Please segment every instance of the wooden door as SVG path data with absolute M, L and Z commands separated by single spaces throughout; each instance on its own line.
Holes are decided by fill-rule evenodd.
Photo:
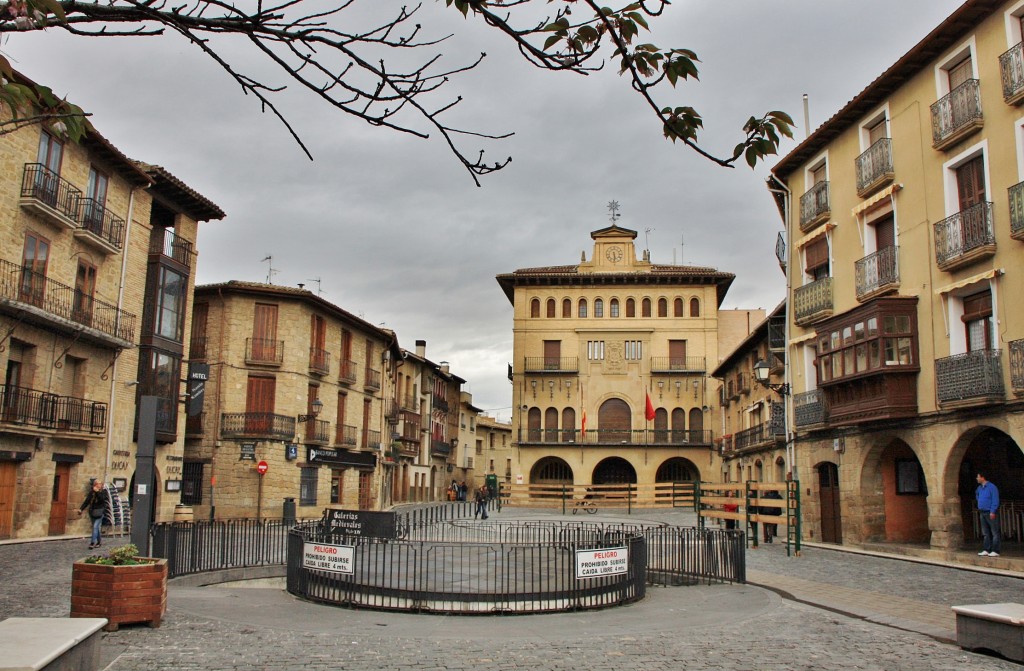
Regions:
M 43 305 L 44 300 L 45 284 L 49 250 L 49 241 L 33 233 L 26 233 L 23 252 L 20 300 L 39 306 Z
M 842 534 L 839 479 L 838 468 L 835 464 L 825 463 L 818 467 L 820 494 L 821 522 L 821 542 L 842 544 Z
M 671 443 L 676 444 L 683 443 L 686 439 L 685 427 L 686 425 L 686 411 L 682 408 L 674 408 L 671 416 L 672 424 Z
M 690 437 L 689 439 L 691 443 L 700 443 L 704 442 L 703 420 L 703 411 L 699 408 L 691 408 L 689 415 L 689 427 Z
M 0 539 L 10 538 L 13 534 L 13 522 L 15 499 L 16 473 L 17 465 L 13 462 L 0 462 Z
M 545 370 L 559 370 L 560 360 L 560 351 L 561 341 L 544 340 L 544 366 Z
M 70 474 L 70 463 L 56 463 L 53 482 L 49 522 L 48 535 L 64 535 L 66 528 Z
M 685 370 L 687 353 L 686 352 L 686 340 L 669 340 L 669 359 L 670 369 L 675 370 Z
M 545 411 L 544 420 L 544 425 L 545 433 L 544 442 L 558 442 L 558 426 L 559 414 L 557 408 L 549 408 Z
M 368 510 L 372 509 L 372 472 L 366 471 L 359 471 L 359 499 L 358 504 L 360 510 Z
M 254 314 L 252 350 L 253 359 L 259 361 L 277 361 L 277 335 L 276 331 L 278 315 L 278 306 L 271 304 L 256 304 Z
M 963 212 L 973 206 L 985 201 L 986 191 L 984 176 L 984 158 L 979 156 L 958 167 L 956 173 L 960 211 Z
M 270 430 L 273 419 L 276 384 L 275 378 L 269 377 L 254 377 L 248 377 L 246 407 L 246 433 L 266 433 Z
M 369 436 L 371 416 L 371 399 L 364 399 L 362 418 L 362 434 L 361 447 L 365 449 L 369 447 Z
M 631 436 L 631 411 L 629 405 L 622 399 L 609 399 L 600 406 L 598 416 L 599 440 L 603 442 L 630 442 Z

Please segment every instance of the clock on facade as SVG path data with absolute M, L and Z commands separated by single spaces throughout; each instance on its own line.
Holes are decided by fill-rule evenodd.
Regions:
M 606 254 L 606 258 L 613 263 L 617 263 L 622 260 L 623 256 L 623 252 L 621 247 L 617 246 L 612 246 L 607 249 Z

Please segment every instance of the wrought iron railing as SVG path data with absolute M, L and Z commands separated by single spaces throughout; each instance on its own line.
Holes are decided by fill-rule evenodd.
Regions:
M 339 362 L 339 382 L 346 384 L 354 384 L 356 380 L 356 362 L 348 359 L 341 359 Z
M 432 406 L 435 411 L 440 411 L 447 412 L 449 409 L 449 404 L 447 399 L 443 395 L 439 394 L 432 394 Z
M 881 181 L 884 177 L 893 175 L 893 168 L 891 138 L 880 138 L 858 157 L 855 162 L 858 194 Z
M 819 389 L 816 389 L 793 395 L 793 404 L 795 424 L 799 427 L 809 426 L 824 423 L 827 419 L 827 408 L 823 392 Z
M 413 395 L 409 395 L 402 398 L 401 405 L 402 410 L 409 412 L 418 413 L 419 409 L 419 401 L 417 397 Z
M 386 399 L 384 402 L 384 417 L 391 423 L 397 423 L 399 412 L 398 402 L 393 399 Z
M 939 402 L 949 402 L 979 398 L 1001 398 L 1005 396 L 1004 380 L 1001 362 L 1001 349 L 972 351 L 935 360 L 936 387 Z
M 371 389 L 379 390 L 381 387 L 381 371 L 367 367 L 364 372 L 364 388 Z
M 1011 379 L 1012 388 L 1016 391 L 1024 390 L 1024 338 L 1008 342 Z
M 326 420 L 310 419 L 305 424 L 305 442 L 326 445 L 330 443 L 330 422 Z
M 79 222 L 82 229 L 89 232 L 108 243 L 118 250 L 122 248 L 125 229 L 125 221 L 111 212 L 102 204 L 94 199 L 88 198 L 81 198 L 79 212 L 80 218 Z
M 529 373 L 536 372 L 578 372 L 578 357 L 525 357 L 525 372 Z
M 246 362 L 251 364 L 274 365 L 281 365 L 283 361 L 284 349 L 284 340 L 260 338 L 246 338 Z
M 0 297 L 16 302 L 31 305 L 55 316 L 78 323 L 124 341 L 133 341 L 136 317 L 110 303 L 97 299 L 71 287 L 51 279 L 26 267 L 0 260 Z
M 190 338 L 189 353 L 189 358 L 193 360 L 205 360 L 207 356 L 207 347 L 208 341 L 207 336 L 202 335 L 200 336 L 193 336 Z
M 744 430 L 735 433 L 733 437 L 733 449 L 740 450 L 764 445 L 773 442 L 784 434 L 784 428 L 778 426 L 771 422 L 763 422 Z
M 877 291 L 884 287 L 899 284 L 899 278 L 898 246 L 888 246 L 855 262 L 855 281 L 857 297 L 861 298 Z
M 431 439 L 431 454 L 438 456 L 443 456 L 447 457 L 452 451 L 452 444 L 443 440 Z
M 652 373 L 693 372 L 704 372 L 706 369 L 706 361 L 705 357 L 692 356 L 688 357 L 651 357 L 651 369 Z
M 585 431 L 574 429 L 520 429 L 518 433 L 519 443 L 572 443 L 594 445 L 616 445 L 621 444 L 644 445 L 651 444 L 666 445 L 710 445 L 712 441 L 712 431 L 699 429 L 589 429 Z
M 59 395 L 28 388 L 9 385 L 0 385 L 0 423 L 32 426 L 66 432 L 101 434 L 106 431 L 107 404 L 80 398 Z
M 1010 102 L 1019 99 L 1024 92 L 1024 49 L 1022 43 L 1018 43 L 1005 52 L 999 57 L 1003 95 L 1005 101 Z
M 150 253 L 165 256 L 185 266 L 190 266 L 193 252 L 193 246 L 191 242 L 177 235 L 173 229 L 163 228 L 162 233 L 156 232 L 151 240 Z
M 54 210 L 78 226 L 81 191 L 40 163 L 29 163 L 24 165 L 21 199 L 34 199 Z
M 786 318 L 784 315 L 769 317 L 768 328 L 769 349 L 773 350 L 786 350 L 785 326 Z
M 936 261 L 940 267 L 953 263 L 969 252 L 982 247 L 996 244 L 994 232 L 993 209 L 991 202 L 981 202 L 934 224 L 935 246 Z
M 1018 237 L 1024 235 L 1024 181 L 1012 186 L 1008 188 L 1011 236 Z
M 357 443 L 358 431 L 356 426 L 350 425 L 337 425 L 335 444 L 355 446 Z
M 801 214 L 800 223 L 801 229 L 805 229 L 816 223 L 824 216 L 830 212 L 829 181 L 822 181 L 815 184 L 801 196 L 800 201 Z
M 933 138 L 933 146 L 939 146 L 954 136 L 963 129 L 983 119 L 980 92 L 980 81 L 972 78 L 957 87 L 948 94 L 931 105 L 931 114 Z
M 794 318 L 797 323 L 803 323 L 819 315 L 831 314 L 833 304 L 832 277 L 826 277 L 796 288 L 793 297 Z
M 295 435 L 296 421 L 295 417 L 265 412 L 244 412 L 240 413 L 223 413 L 221 421 L 221 438 L 264 438 L 282 440 L 291 440 Z
M 330 366 L 330 352 L 322 349 L 311 347 L 309 351 L 309 368 L 311 373 L 322 375 L 328 375 Z
M 382 445 L 381 436 L 381 431 L 371 429 L 366 431 L 366 443 L 365 447 L 371 449 L 380 450 Z

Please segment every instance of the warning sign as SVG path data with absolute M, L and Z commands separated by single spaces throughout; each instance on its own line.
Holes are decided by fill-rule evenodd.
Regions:
M 585 579 L 626 573 L 628 566 L 628 549 L 623 547 L 594 550 L 577 550 L 576 555 L 576 579 Z
M 304 568 L 347 574 L 354 573 L 354 546 L 304 543 L 303 556 L 303 564 Z

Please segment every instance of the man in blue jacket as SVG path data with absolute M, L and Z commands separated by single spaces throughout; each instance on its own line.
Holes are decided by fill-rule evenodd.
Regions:
M 983 535 L 983 550 L 977 554 L 982 556 L 999 557 L 1000 536 L 998 512 L 999 500 L 999 495 L 997 487 L 989 481 L 984 473 L 977 473 L 977 481 L 976 498 Z

